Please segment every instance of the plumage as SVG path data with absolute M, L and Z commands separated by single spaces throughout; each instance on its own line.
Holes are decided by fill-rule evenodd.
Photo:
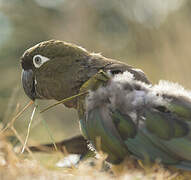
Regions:
M 135 80 L 133 76 L 128 72 L 116 75 L 109 80 L 107 85 L 100 88 L 90 93 L 86 100 L 87 111 L 84 115 L 86 116 L 86 122 L 95 120 L 88 114 L 97 113 L 101 117 L 102 121 L 108 120 L 110 124 L 114 124 L 117 132 L 116 139 L 117 137 L 119 142 L 122 139 L 127 149 L 126 151 L 136 156 L 141 159 L 145 160 L 149 158 L 153 163 L 157 158 L 167 165 L 177 165 L 181 162 L 191 163 L 190 159 L 191 147 L 190 130 L 191 124 L 188 118 L 186 120 L 184 114 L 179 113 L 179 109 L 189 108 L 189 102 L 191 102 L 191 92 L 186 93 L 184 89 L 178 94 L 171 93 L 173 86 L 165 92 L 161 92 L 154 86 L 148 85 L 142 82 Z M 174 103 L 179 104 L 178 113 L 172 106 Z M 104 109 L 104 115 L 97 111 L 97 108 Z M 128 126 L 119 128 L 120 120 L 122 124 Z M 91 139 L 96 138 L 97 134 L 93 133 L 96 136 L 89 138 Z M 158 84 L 158 88 L 163 85 Z M 115 157 L 119 157 L 117 153 Z M 111 118 L 106 118 L 107 115 Z M 96 146 L 93 140 L 92 143 Z M 85 127 L 89 130 L 88 126 Z M 183 104 L 183 99 L 185 99 Z
M 41 98 L 42 99 L 52 99 L 61 100 L 65 98 L 76 94 L 80 92 L 88 91 L 89 93 L 78 98 L 69 103 L 65 103 L 66 106 L 75 108 L 78 112 L 80 125 L 83 136 L 88 140 L 97 151 L 101 150 L 108 155 L 106 160 L 114 164 L 118 164 L 127 156 L 132 156 L 145 162 L 152 162 L 159 161 L 164 164 L 174 166 L 182 169 L 191 170 L 191 92 L 185 89 L 180 85 L 166 81 L 161 81 L 156 85 L 151 85 L 143 72 L 123 63 L 114 60 L 108 59 L 100 55 L 92 54 L 78 46 L 59 41 L 52 40 L 41 43 L 26 51 L 23 56 L 21 63 L 24 70 L 23 76 L 23 86 L 26 93 L 31 99 Z M 49 60 L 36 69 L 33 63 L 35 54 L 47 57 Z

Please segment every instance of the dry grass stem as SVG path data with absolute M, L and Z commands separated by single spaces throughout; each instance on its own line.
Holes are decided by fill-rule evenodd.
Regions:
M 10 129 L 13 131 L 15 135 L 23 146 L 24 146 L 24 142 L 22 138 L 21 138 L 19 134 L 14 127 L 13 125 Z M 34 156 L 33 155 L 33 154 L 28 147 L 27 145 L 26 148 L 27 151 L 34 160 L 36 160 Z
M 58 105 L 72 100 L 73 99 L 86 94 L 89 92 L 87 91 L 80 93 L 73 96 L 69 97 L 57 102 L 57 103 L 54 104 L 49 106 L 41 111 L 40 113 L 42 113 L 52 108 L 53 107 L 57 106 Z
M 43 122 L 42 120 L 44 126 L 46 129 L 50 138 L 52 143 L 53 143 L 55 150 L 58 151 L 58 149 L 54 139 L 50 130 L 45 120 L 43 118 Z
M 21 153 L 23 153 L 26 147 L 27 142 L 28 140 L 31 127 L 31 126 L 33 119 L 37 106 L 35 106 L 31 115 L 30 121 L 28 126 L 26 138 L 22 149 Z
M 10 122 L 9 122 L 5 128 L 0 131 L 0 133 L 2 133 L 9 128 L 11 128 L 14 124 L 14 123 L 24 112 L 26 110 L 34 103 L 34 101 L 30 101 L 21 111 L 16 114 L 16 116 L 14 116 Z

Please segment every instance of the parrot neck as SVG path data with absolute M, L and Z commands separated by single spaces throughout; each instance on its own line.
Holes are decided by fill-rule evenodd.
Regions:
M 100 70 L 100 71 L 90 78 L 82 85 L 80 89 L 80 93 L 78 94 L 85 93 L 84 95 L 78 97 L 77 106 L 78 114 L 80 119 L 84 117 L 84 114 L 86 110 L 86 103 L 85 101 L 86 97 L 89 93 L 89 91 L 95 91 L 100 87 L 105 86 L 108 82 L 110 80 L 111 76 L 102 70 Z
M 71 80 L 67 82 L 69 82 L 67 86 L 67 95 L 65 98 L 72 96 L 73 96 L 79 93 L 86 89 L 92 89 L 94 85 L 95 86 L 98 84 L 93 81 L 89 79 L 95 79 L 96 74 L 99 74 L 100 70 L 105 69 L 105 67 L 113 63 L 100 55 L 96 55 L 94 54 L 87 57 L 85 58 L 79 62 L 78 67 L 76 70 L 76 76 L 71 76 Z M 76 98 L 72 100 L 65 103 L 64 104 L 66 107 L 71 108 L 78 110 L 78 101 L 82 100 L 80 99 L 82 98 Z M 70 82 L 75 82 L 73 83 Z
M 72 80 L 68 80 L 67 89 L 65 94 L 67 94 L 67 97 L 63 97 L 65 98 L 76 95 L 84 90 L 87 89 L 91 90 L 99 86 L 99 83 L 103 83 L 102 78 L 106 78 L 107 74 L 102 72 L 106 72 L 111 71 L 112 75 L 117 73 L 127 71 L 125 70 L 132 68 L 126 64 L 119 62 L 118 61 L 106 58 L 99 54 L 89 54 L 91 55 L 87 56 L 78 62 L 77 69 L 75 69 L 76 76 L 70 76 Z M 83 99 L 80 97 L 64 103 L 65 106 L 69 108 L 73 108 L 77 110 L 79 110 L 79 102 Z

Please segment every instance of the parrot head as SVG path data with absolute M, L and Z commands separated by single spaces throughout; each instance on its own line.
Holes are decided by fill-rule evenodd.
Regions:
M 29 98 L 33 100 L 38 99 L 52 99 L 61 100 L 65 98 L 75 94 L 79 89 L 82 84 L 88 79 L 87 75 L 84 76 L 84 72 L 86 71 L 87 62 L 90 58 L 90 54 L 84 49 L 76 45 L 56 40 L 51 40 L 40 43 L 29 49 L 25 51 L 21 58 L 22 74 L 22 84 L 25 92 Z M 71 102 L 64 105 L 71 107 L 75 106 L 75 102 Z M 90 72 L 86 74 L 90 74 Z M 88 70 L 91 71 L 91 69 Z

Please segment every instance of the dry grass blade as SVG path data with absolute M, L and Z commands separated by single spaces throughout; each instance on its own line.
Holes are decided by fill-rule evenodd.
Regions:
M 13 126 L 15 121 L 22 115 L 24 111 L 30 107 L 34 102 L 35 101 L 31 101 L 25 106 L 24 107 L 21 111 L 16 114 L 16 116 L 14 116 L 10 122 L 9 122 L 5 128 L 0 131 L 0 133 L 2 133 L 9 128 Z
M 59 105 L 59 104 L 67 102 L 73 99 L 86 94 L 89 92 L 87 91 L 80 93 L 73 96 L 69 97 L 57 102 L 57 103 L 54 104 L 49 106 L 49 107 L 46 108 L 41 111 L 40 113 L 42 113 L 57 105 Z
M 26 138 L 22 149 L 21 153 L 23 153 L 26 147 L 27 142 L 28 140 L 31 127 L 31 126 L 33 119 L 37 106 L 35 106 L 32 113 L 28 127 L 27 132 Z
M 51 132 L 45 120 L 42 121 L 44 126 L 45 127 L 52 142 L 56 151 L 58 151 L 58 149 L 55 142 Z
M 11 129 L 22 145 L 24 146 L 24 142 L 14 127 L 14 124 L 15 122 L 25 111 L 26 110 L 34 103 L 34 101 L 30 101 L 28 104 L 23 107 L 23 110 L 22 108 L 20 112 L 19 110 L 19 113 L 18 110 L 19 106 L 17 106 L 16 111 L 16 112 L 18 112 L 14 117 L 12 119 L 7 125 L 5 128 L 0 131 L 0 133 L 2 133 L 8 129 L 9 128 Z M 35 159 L 32 153 L 27 146 L 26 149 L 33 159 Z
M 14 127 L 12 126 L 10 129 L 13 131 L 15 135 L 23 146 L 24 146 L 24 142 Z M 26 149 L 33 159 L 35 160 L 35 159 L 33 155 L 33 154 L 27 146 L 26 145 Z

